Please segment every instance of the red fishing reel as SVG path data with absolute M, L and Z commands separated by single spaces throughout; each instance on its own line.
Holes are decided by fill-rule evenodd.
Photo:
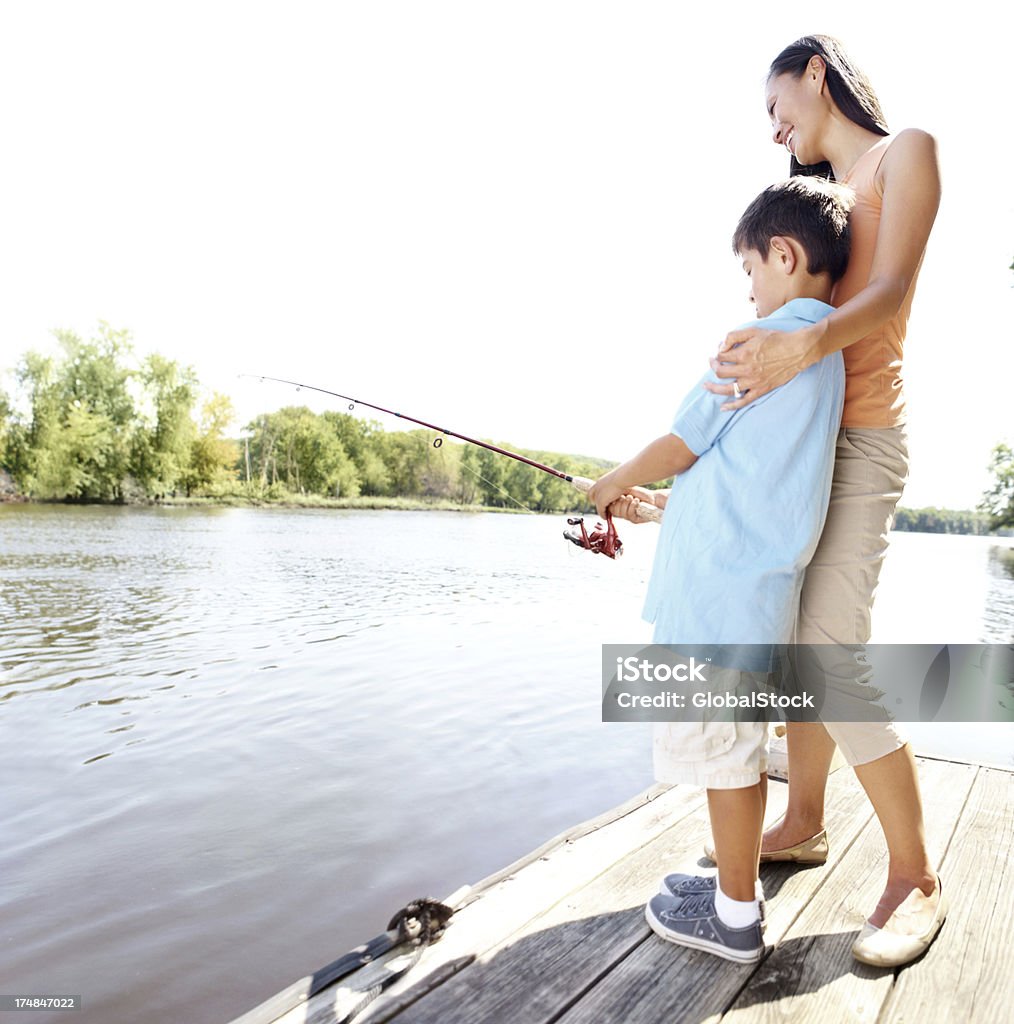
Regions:
M 601 553 L 610 558 L 614 558 L 622 553 L 622 542 L 618 535 L 611 514 L 606 513 L 606 523 L 597 522 L 590 535 L 585 527 L 583 517 L 568 518 L 567 522 L 570 527 L 576 527 L 580 529 L 569 529 L 564 531 L 564 537 L 580 547 L 590 550 L 594 553 Z

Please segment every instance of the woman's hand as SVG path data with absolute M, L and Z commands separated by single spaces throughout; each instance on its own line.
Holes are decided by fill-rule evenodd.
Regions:
M 716 357 L 710 360 L 711 367 L 719 378 L 732 379 L 735 383 L 717 384 L 706 381 L 703 386 L 714 394 L 732 396 L 733 400 L 722 405 L 723 412 L 745 407 L 757 398 L 786 383 L 820 358 L 817 342 L 810 326 L 788 333 L 752 327 L 734 331 L 727 335 Z

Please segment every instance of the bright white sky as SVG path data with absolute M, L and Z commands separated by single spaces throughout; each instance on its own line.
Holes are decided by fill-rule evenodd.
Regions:
M 297 400 L 330 407 L 277 386 L 238 380 L 240 372 L 267 373 L 332 388 L 460 430 L 534 447 L 624 459 L 667 428 L 672 412 L 726 332 L 752 316 L 745 280 L 728 242 L 739 213 L 761 188 L 787 174 L 787 153 L 772 144 L 762 95 L 766 68 L 781 47 L 810 30 L 838 35 L 873 80 L 893 129 L 921 126 L 939 137 L 945 194 L 917 293 L 906 353 L 913 472 L 903 504 L 972 507 L 980 497 L 992 444 L 1012 437 L 1014 212 L 1008 47 L 1014 22 L 1010 6 L 971 0 L 938 17 L 880 1 L 817 6 L 801 21 L 798 5 L 563 2 L 255 2 L 40 2 L 4 5 L 0 49 L 6 207 L 3 228 L 0 369 L 9 370 L 27 348 L 50 349 L 55 327 L 89 335 L 100 320 L 131 329 L 139 354 L 154 350 L 196 367 L 204 386 L 231 394 L 243 424 L 256 414 Z

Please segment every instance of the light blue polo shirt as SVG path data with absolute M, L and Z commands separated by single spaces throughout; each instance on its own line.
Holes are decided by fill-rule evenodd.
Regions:
M 728 398 L 710 393 L 699 384 L 684 399 L 670 429 L 700 458 L 689 471 L 677 477 L 663 517 L 643 614 L 654 625 L 653 642 L 660 644 L 781 644 L 790 642 L 804 571 L 816 548 L 828 507 L 836 441 L 841 422 L 844 394 L 844 367 L 841 352 L 828 356 L 742 409 L 724 413 L 720 408 Z M 815 299 L 794 299 L 765 318 L 744 325 L 790 332 L 826 317 L 834 307 Z M 710 370 L 702 379 L 725 383 Z M 762 668 L 744 663 L 741 668 Z

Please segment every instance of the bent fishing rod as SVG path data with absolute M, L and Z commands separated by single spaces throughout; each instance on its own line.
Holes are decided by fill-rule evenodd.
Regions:
M 299 390 L 310 390 L 348 401 L 350 412 L 358 405 L 405 420 L 435 431 L 442 435 L 450 436 L 520 462 L 570 483 L 582 493 L 587 493 L 595 482 L 590 479 L 572 475 L 509 450 L 388 408 L 327 389 L 286 379 L 256 374 L 241 374 L 240 376 L 290 385 Z M 642 503 L 637 506 L 638 518 L 647 521 L 661 522 L 662 509 Z M 596 530 L 588 537 L 580 520 L 576 520 L 570 525 L 581 525 L 581 535 L 565 532 L 566 536 L 581 546 L 589 547 L 593 550 L 601 550 L 592 544 L 583 542 L 595 538 Z M 608 530 L 615 539 L 615 531 L 610 520 Z M 441 447 L 442 437 L 434 440 L 434 447 Z M 612 556 L 611 552 L 602 550 Z

